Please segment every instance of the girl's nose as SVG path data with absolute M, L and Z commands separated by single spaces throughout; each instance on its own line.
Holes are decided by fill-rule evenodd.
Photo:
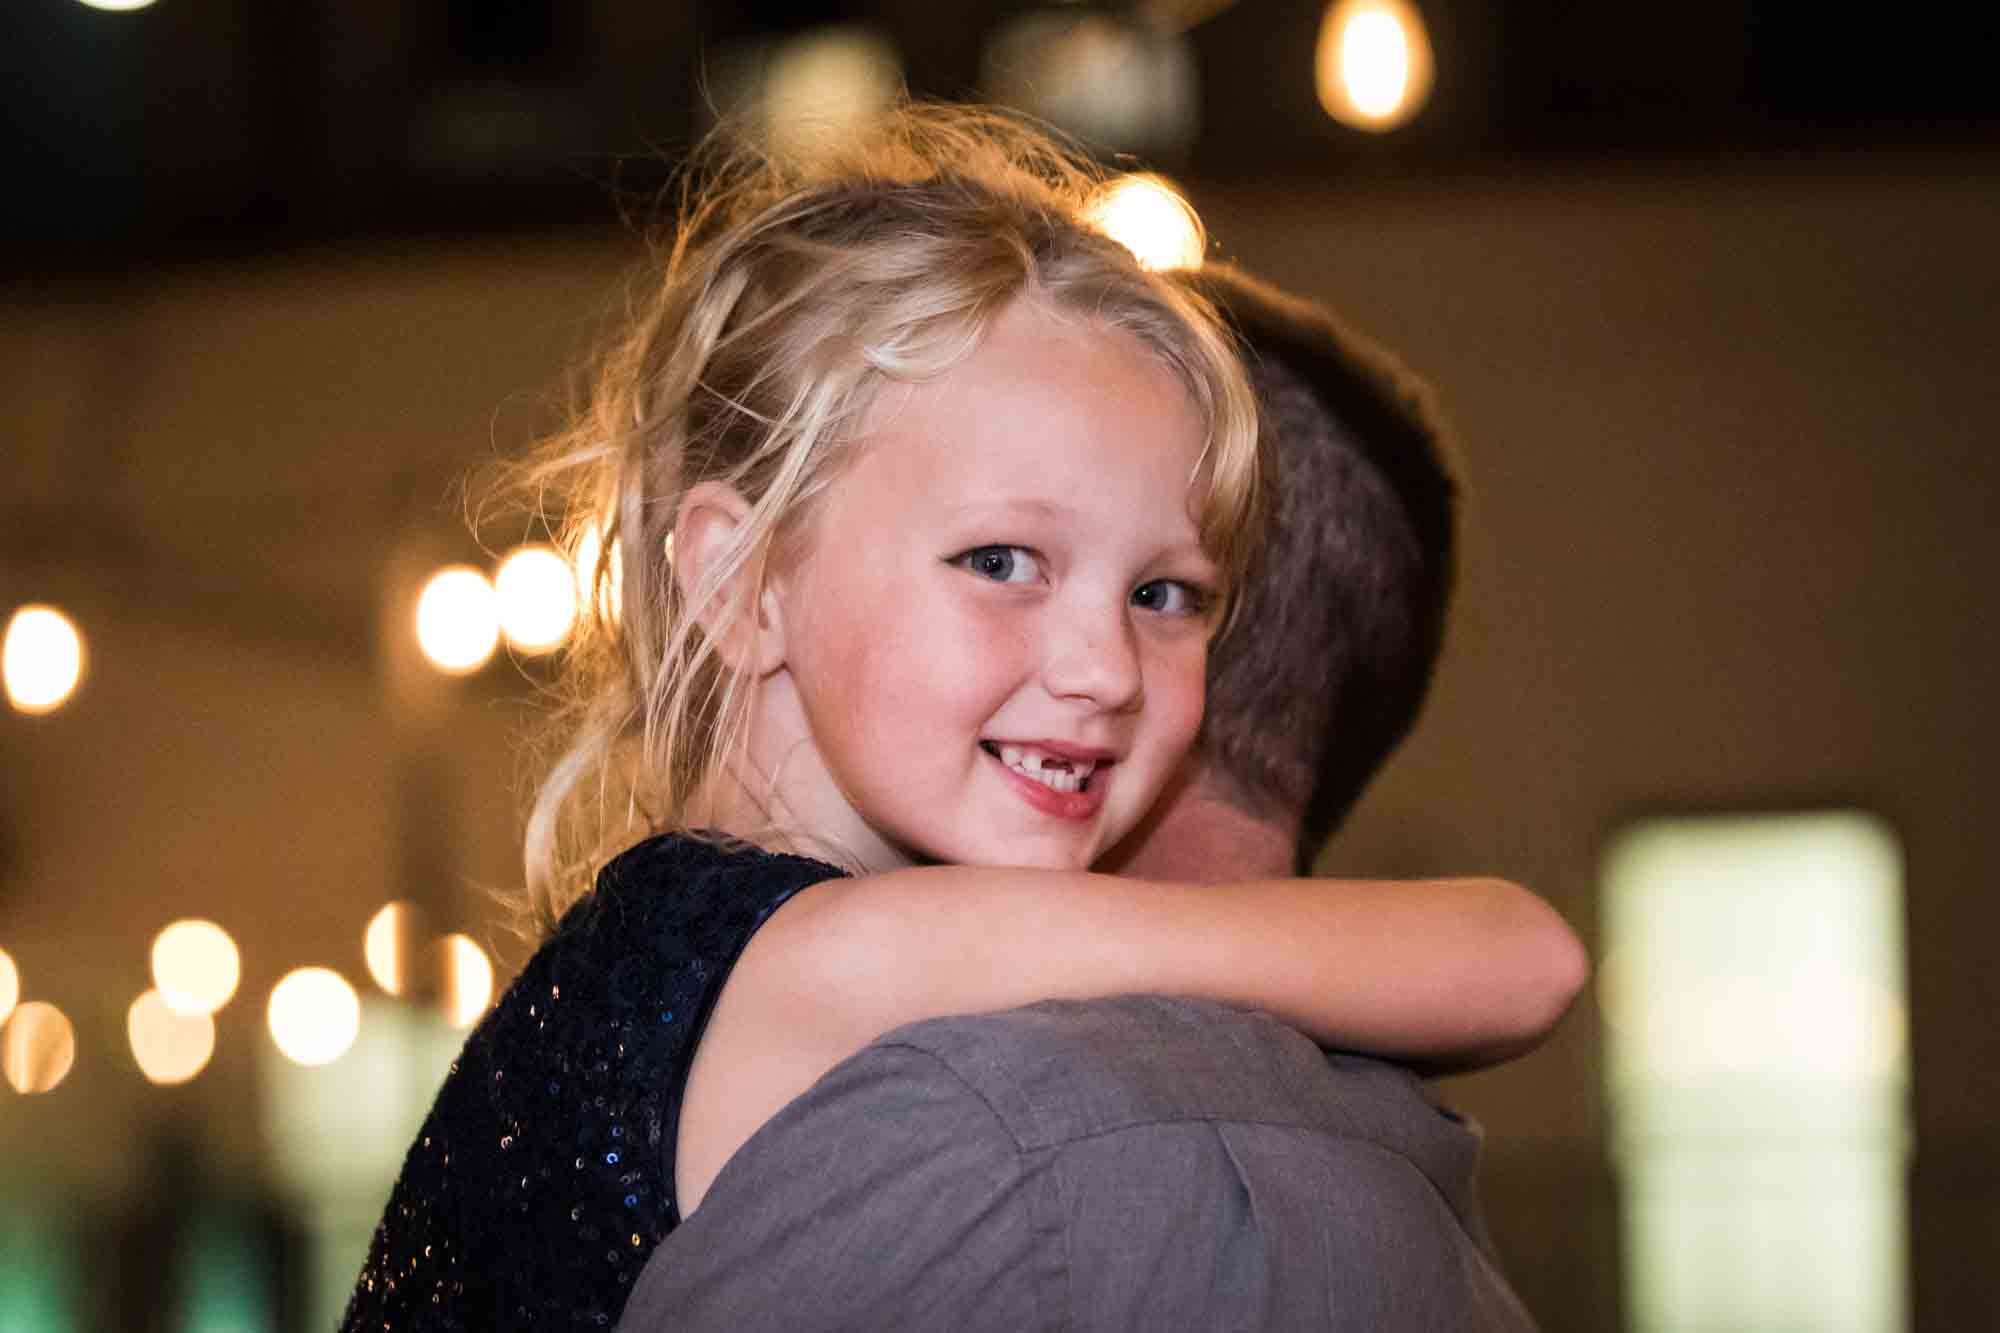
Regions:
M 1098 614 L 1079 618 L 1050 636 L 1043 674 L 1046 687 L 1055 697 L 1086 700 L 1107 711 L 1121 711 L 1137 705 L 1142 691 L 1142 674 L 1135 632 L 1127 616 L 1122 613 L 1111 618 Z

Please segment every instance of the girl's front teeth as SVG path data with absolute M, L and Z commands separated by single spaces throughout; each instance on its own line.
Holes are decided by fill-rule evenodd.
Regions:
M 1075 792 L 1084 788 L 1096 766 L 1096 760 L 1069 760 L 1022 746 L 1002 744 L 998 748 L 999 759 L 1010 769 L 1059 792 Z

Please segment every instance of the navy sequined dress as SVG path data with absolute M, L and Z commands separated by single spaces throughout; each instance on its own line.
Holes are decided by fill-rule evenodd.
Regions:
M 492 1333 L 496 1330 L 611 1328 L 647 1258 L 679 1219 L 674 1193 L 675 1148 L 682 1094 L 697 1039 L 732 966 L 757 928 L 798 890 L 843 872 L 817 861 L 663 835 L 640 843 L 603 868 L 594 891 L 574 906 L 465 1043 L 404 1163 L 342 1324 L 343 1333 Z

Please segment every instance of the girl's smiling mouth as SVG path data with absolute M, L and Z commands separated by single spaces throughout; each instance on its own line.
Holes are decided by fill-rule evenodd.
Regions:
M 1069 819 L 1089 819 L 1104 802 L 1104 786 L 1091 781 L 1117 760 L 1103 751 L 1081 751 L 1010 741 L 980 741 L 980 748 L 1000 764 L 1035 809 Z
M 1096 762 L 1089 760 L 1073 762 L 1032 747 L 982 742 L 983 746 L 1013 772 L 1039 782 L 1057 792 L 1074 792 L 1087 789 Z

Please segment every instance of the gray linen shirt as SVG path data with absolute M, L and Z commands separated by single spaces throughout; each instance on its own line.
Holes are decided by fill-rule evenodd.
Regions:
M 1432 1103 L 1412 1074 L 1379 1062 L 1323 1052 L 1271 1018 L 1190 1000 L 1137 996 L 921 1022 L 889 1034 L 841 1065 L 767 1123 L 725 1166 L 697 1211 L 665 1239 L 644 1269 L 618 1328 L 627 1333 L 732 1329 L 1003 1330 L 1525 1330 L 1533 1325 L 1497 1267 L 1475 1200 L 1478 1131 Z

